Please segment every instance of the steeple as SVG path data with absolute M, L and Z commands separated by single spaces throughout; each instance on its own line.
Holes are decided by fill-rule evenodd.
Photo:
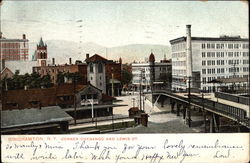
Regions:
M 43 41 L 42 37 L 41 37 L 38 45 L 39 47 L 43 47 L 46 46 Z

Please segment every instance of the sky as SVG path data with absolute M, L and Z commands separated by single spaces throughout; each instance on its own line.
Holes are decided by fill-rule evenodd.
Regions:
M 241 37 L 248 37 L 249 33 L 248 26 L 249 26 L 248 17 L 248 6 L 247 2 L 233 1 L 185 1 L 123 1 L 37 1 L 23 1 L 3 0 L 1 7 L 1 30 L 5 38 L 21 38 L 24 33 L 30 42 L 38 42 L 41 36 L 45 40 L 66 40 L 78 42 L 93 42 L 106 47 L 112 47 L 133 44 L 156 44 L 169 45 L 169 40 L 184 36 L 186 31 L 186 24 L 192 24 L 192 36 L 203 37 L 217 37 L 221 35 L 241 35 Z

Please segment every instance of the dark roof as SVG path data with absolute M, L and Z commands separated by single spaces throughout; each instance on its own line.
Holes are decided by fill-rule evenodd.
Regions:
M 51 107 L 46 107 L 39 109 L 32 108 L 32 109 L 11 110 L 7 110 L 1 111 L 1 128 L 6 128 L 21 127 L 33 125 L 39 125 L 58 122 L 69 121 L 74 119 L 70 116 L 58 106 L 53 106 Z
M 234 37 L 191 37 L 191 40 L 196 40 L 211 41 L 248 41 L 250 40 L 246 38 Z M 179 42 L 186 41 L 186 37 L 182 36 L 184 37 L 175 38 L 177 39 L 170 40 L 170 44 L 178 43 Z
M 132 107 L 128 110 L 131 111 L 135 112 L 140 110 L 139 109 L 138 107 Z
M 41 47 L 42 47 L 46 46 L 43 41 L 41 36 L 38 46 Z
M 74 85 L 72 84 L 61 84 L 63 85 L 59 85 L 55 88 L 57 89 L 56 91 L 56 95 L 59 96 L 74 95 L 74 91 L 77 92 L 78 92 L 87 87 L 87 85 L 76 85 L 75 87 L 75 91 L 74 89 Z
M 49 88 L 36 88 L 24 90 L 13 90 L 5 91 L 4 98 L 4 102 L 7 103 L 16 103 L 18 104 L 18 108 L 30 108 L 33 106 L 32 105 L 28 103 L 34 101 L 40 102 L 41 106 L 52 106 L 56 105 L 57 97 L 58 96 L 67 96 L 74 95 L 74 85 L 72 84 L 65 84 L 61 85 Z M 78 92 L 87 87 L 87 85 L 76 85 L 75 91 Z
M 10 90 L 3 93 L 5 93 L 4 97 L 4 101 L 7 103 L 19 103 L 17 104 L 21 107 L 19 108 L 29 108 L 28 103 L 26 102 L 36 101 L 40 101 L 41 105 L 42 106 L 55 105 L 56 98 L 55 93 L 56 95 L 56 90 L 53 86 L 52 88 L 45 88 L 43 89 L 39 88 L 24 90 Z
M 153 53 L 151 53 L 149 57 L 149 62 L 155 62 L 155 57 Z
M 111 96 L 105 95 L 107 94 L 102 94 L 102 99 L 100 100 L 105 101 L 112 101 L 117 99 Z
M 105 62 L 109 61 L 105 58 L 97 54 L 94 55 L 85 60 L 87 63 L 90 62 Z

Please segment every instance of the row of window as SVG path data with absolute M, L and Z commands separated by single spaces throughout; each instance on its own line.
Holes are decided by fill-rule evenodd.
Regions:
M 202 74 L 220 74 L 225 73 L 225 68 L 214 68 L 210 69 L 202 69 Z M 228 69 L 229 73 L 233 73 L 240 72 L 241 69 L 243 72 L 249 72 L 249 67 L 243 67 L 242 69 L 238 67 L 232 67 Z
M 181 43 L 172 45 L 172 52 L 176 51 L 185 50 L 186 48 L 186 43 L 184 42 L 185 43 Z
M 186 55 L 186 53 L 184 52 L 181 52 L 177 53 L 172 53 L 172 58 L 179 58 L 187 56 Z
M 209 65 L 207 66 L 214 65 L 215 65 L 216 61 L 215 63 L 215 60 L 211 60 L 205 61 L 203 59 L 202 64 L 204 66 Z M 224 65 L 225 64 L 224 60 L 217 60 L 217 65 Z
M 208 57 L 215 57 L 215 53 L 216 55 L 216 57 L 224 57 L 224 52 L 215 52 L 217 53 L 213 52 L 209 52 L 205 53 L 207 52 L 202 52 L 202 56 L 203 58 Z
M 186 61 L 173 61 L 172 64 L 172 66 L 186 66 Z
M 172 72 L 172 74 L 181 74 L 185 75 L 186 74 L 186 70 L 179 69 L 181 70 L 177 69 L 173 69 Z
M 2 43 L 1 46 L 1 48 L 20 48 L 20 43 Z
M 104 64 L 100 63 L 98 65 L 98 73 L 103 73 L 103 65 Z M 93 63 L 90 63 L 90 73 L 93 73 L 93 68 L 94 70 L 93 66 L 94 67 Z
M 210 69 L 202 69 L 202 74 L 215 74 L 216 72 L 215 71 L 216 69 L 214 68 Z M 224 73 L 225 71 L 225 69 L 223 68 L 217 68 L 217 72 L 218 73 Z
M 218 44 L 212 43 L 202 43 L 201 46 L 202 49 L 222 49 L 226 48 L 231 49 L 239 49 L 241 46 L 242 45 L 243 50 L 244 49 L 248 49 L 249 48 L 249 44 L 240 44 L 236 43 L 238 44 L 222 44 L 216 43 Z

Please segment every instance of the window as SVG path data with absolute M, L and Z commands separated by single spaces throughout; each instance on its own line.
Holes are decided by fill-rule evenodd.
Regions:
M 228 44 L 228 49 L 233 49 L 233 44 Z
M 234 44 L 234 49 L 238 49 L 239 48 L 239 44 Z
M 202 61 L 202 65 L 206 65 L 206 61 Z
M 93 63 L 90 63 L 90 72 L 93 73 Z
M 202 80 L 203 84 L 207 83 L 206 82 L 206 77 L 203 77 Z
M 86 95 L 81 95 L 81 100 L 85 100 L 86 99 Z
M 217 60 L 217 65 L 220 65 L 220 60 Z
M 215 65 L 215 60 L 212 60 L 212 65 Z
M 216 44 L 216 49 L 220 49 L 220 44 Z
M 99 73 L 103 73 L 103 67 L 102 63 L 99 63 L 98 66 L 98 71 Z
M 215 48 L 215 44 L 211 44 L 211 48 L 214 49 Z
M 204 43 L 202 45 L 202 49 L 206 49 L 204 48 L 206 47 Z
M 206 69 L 202 69 L 202 74 L 206 74 Z
M 224 57 L 224 52 L 221 52 L 221 57 Z
M 202 56 L 203 58 L 207 56 L 206 55 L 205 52 L 202 52 Z
M 210 49 L 210 44 L 208 43 L 207 45 L 207 49 Z
M 221 60 L 221 65 L 224 65 L 224 60 Z

